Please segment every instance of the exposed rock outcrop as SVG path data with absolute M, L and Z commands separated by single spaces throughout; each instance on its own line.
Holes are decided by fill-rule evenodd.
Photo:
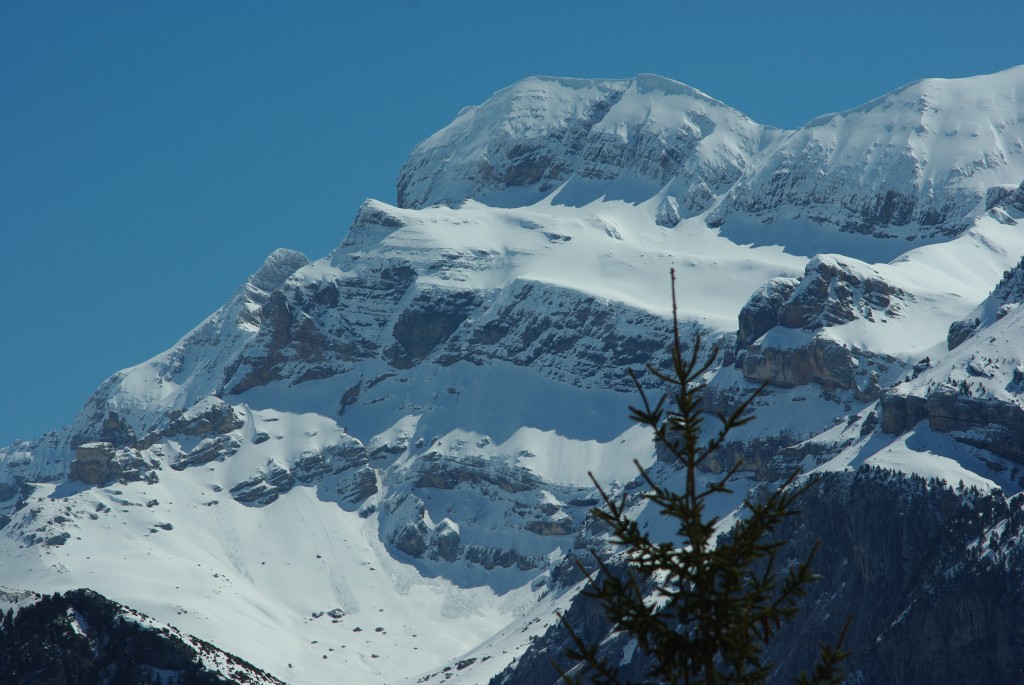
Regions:
M 101 408 L 97 408 L 93 414 L 95 422 L 91 429 L 75 436 L 71 440 L 72 447 L 91 442 L 106 442 L 115 447 L 135 446 L 137 442 L 137 436 L 134 430 L 117 411 L 108 410 L 104 412 Z
M 107 442 L 90 442 L 78 446 L 75 451 L 76 459 L 70 463 L 69 479 L 92 485 L 100 484 L 117 478 L 121 473 L 120 465 L 112 461 L 115 453 L 114 446 Z
M 823 386 L 826 390 L 855 388 L 855 364 L 850 349 L 844 344 L 824 336 L 815 336 L 804 346 L 788 348 L 754 345 L 743 355 L 738 358 L 738 362 L 745 377 L 751 380 L 764 381 L 783 387 L 791 387 L 813 383 Z
M 449 490 L 462 486 L 478 486 L 482 484 L 492 485 L 508 493 L 524 492 L 534 489 L 539 483 L 538 479 L 526 469 L 497 466 L 487 463 L 483 458 L 457 458 L 447 457 L 437 452 L 429 452 L 422 455 L 417 469 L 418 475 L 415 481 L 416 488 L 433 488 Z
M 168 426 L 161 432 L 165 436 L 181 435 L 190 436 L 204 436 L 212 433 L 219 434 L 225 434 L 242 427 L 244 423 L 237 415 L 232 407 L 222 399 L 212 396 L 208 396 L 186 411 L 173 411 L 168 414 Z
M 738 316 L 738 330 L 736 344 L 738 350 L 745 349 L 770 330 L 780 324 L 779 312 L 800 283 L 800 279 L 781 277 L 773 279 L 759 288 L 742 308 Z
M 910 429 L 919 421 L 926 419 L 931 429 L 948 434 L 960 442 L 982 448 L 1024 464 L 1024 409 L 1021 398 L 1024 393 L 1024 363 L 1017 340 L 1024 320 L 1020 305 L 1024 298 L 1024 262 L 1007 272 L 988 298 L 975 308 L 973 316 L 953 323 L 946 338 L 950 352 L 937 363 L 917 367 L 911 380 L 884 393 L 881 404 L 883 431 L 896 435 Z
M 131 448 L 115 448 L 113 444 L 106 442 L 93 442 L 80 445 L 75 449 L 76 458 L 69 465 L 68 479 L 92 485 L 99 485 L 114 481 L 125 483 L 136 481 L 154 483 L 158 481 L 157 471 L 161 468 L 159 463 L 147 453 Z
M 883 394 L 881 404 L 881 428 L 884 432 L 897 435 L 912 429 L 918 422 L 926 420 L 931 429 L 945 433 L 962 443 L 980 447 L 1024 465 L 1024 409 L 1015 404 L 990 398 L 968 396 L 960 388 L 941 386 L 926 396 L 918 396 L 895 391 Z
M 229 392 L 235 394 L 282 378 L 283 367 L 289 362 L 296 362 L 314 366 L 325 360 L 324 352 L 328 348 L 327 339 L 313 319 L 300 310 L 296 310 L 282 291 L 273 291 L 261 310 L 259 336 L 251 352 L 240 360 L 237 368 L 230 371 L 231 375 L 228 379 Z M 242 375 L 236 376 L 236 370 Z
M 630 390 L 634 388 L 626 370 L 634 367 L 643 376 L 645 363 L 664 363 L 670 332 L 670 321 L 639 309 L 616 303 L 604 302 L 594 296 L 545 283 L 530 281 L 516 281 L 492 302 L 488 303 L 472 325 L 459 328 L 437 352 L 439 363 L 448 365 L 463 359 L 481 365 L 497 359 L 538 369 L 542 373 L 577 386 Z M 701 330 L 696 324 L 683 324 L 688 333 Z
M 277 500 L 281 494 L 286 493 L 294 487 L 297 481 L 289 470 L 278 464 L 270 464 L 268 468 L 255 476 L 239 483 L 230 489 L 230 493 L 233 498 L 240 503 L 264 506 Z
M 480 294 L 474 291 L 432 288 L 417 294 L 399 315 L 391 332 L 397 344 L 384 351 L 385 357 L 397 368 L 408 368 L 420 361 L 448 339 L 451 335 L 482 302 Z
M 201 466 L 214 461 L 222 461 L 236 453 L 241 444 L 236 438 L 230 435 L 219 435 L 202 440 L 188 452 L 183 454 L 171 465 L 172 469 L 180 471 L 192 467 Z
M 1004 224 L 1015 225 L 1024 217 L 1024 182 L 1017 186 L 997 186 L 990 188 L 986 196 L 985 203 L 986 213 Z
M 777 278 L 768 282 L 754 293 L 740 312 L 736 364 L 746 378 L 785 387 L 817 383 L 827 390 L 838 389 L 852 390 L 867 401 L 877 398 L 881 390 L 877 375 L 860 380 L 856 379 L 860 365 L 870 359 L 886 367 L 896 360 L 851 347 L 829 335 L 828 329 L 861 319 L 868 321 L 900 315 L 902 304 L 912 300 L 913 296 L 880 276 L 872 267 L 857 261 L 829 255 L 820 255 L 809 261 L 801 279 Z
M 239 483 L 229 491 L 237 502 L 259 506 L 270 504 L 298 485 L 319 487 L 324 497 L 336 501 L 339 496 L 344 504 L 357 505 L 376 493 L 378 488 L 376 471 L 370 466 L 367 452 L 361 442 L 350 437 L 339 443 L 319 450 L 303 452 L 287 464 L 271 462 L 253 476 Z
M 977 330 L 981 323 L 980 319 L 975 318 L 956 321 L 951 324 L 947 334 L 947 349 L 952 350 L 956 348 L 966 340 Z

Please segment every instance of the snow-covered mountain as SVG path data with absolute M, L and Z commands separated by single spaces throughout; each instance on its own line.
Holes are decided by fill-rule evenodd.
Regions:
M 1020 112 L 1024 96 L 1024 66 L 995 74 L 966 79 L 922 79 L 849 111 L 818 117 L 780 139 L 772 149 L 758 159 L 713 214 L 711 224 L 728 223 L 733 216 L 748 215 L 763 223 L 804 218 L 814 223 L 885 237 L 932 240 L 953 235 L 970 225 L 990 188 L 1024 177 L 1024 118 Z
M 499 92 L 481 106 L 465 108 L 451 124 L 418 145 L 400 172 L 397 189 L 399 206 L 420 208 L 439 203 L 455 206 L 470 198 L 492 205 L 530 205 L 561 187 L 557 202 L 579 205 L 601 198 L 640 201 L 661 195 L 661 223 L 674 225 L 681 215 L 692 216 L 709 208 L 716 197 L 733 185 L 760 151 L 779 136 L 779 130 L 757 124 L 739 112 L 689 86 L 649 73 L 627 80 L 592 80 L 540 77 L 529 78 Z
M 366 200 L 336 250 L 315 262 L 291 250 L 276 250 L 223 306 L 166 352 L 108 378 L 67 428 L 0 450 L 0 585 L 46 593 L 87 587 L 228 650 L 287 682 L 485 682 L 514 663 L 531 662 L 530 646 L 579 591 L 573 560 L 605 545 L 589 511 L 599 501 L 589 474 L 614 493 L 638 493 L 634 457 L 663 479 L 679 477 L 627 417 L 636 393 L 626 371 L 664 363 L 671 330 L 670 268 L 677 271 L 684 336 L 699 334 L 723 351 L 709 373 L 708 403 L 723 408 L 767 380 L 754 421 L 721 450 L 717 466 L 743 461 L 734 496 L 715 504 L 724 516 L 753 485 L 793 469 L 840 471 L 872 466 L 976 487 L 1004 498 L 1017 493 L 1024 438 L 1020 373 L 1024 184 L 1024 67 L 972 79 L 920 81 L 845 113 L 820 117 L 791 132 L 765 127 L 689 86 L 647 74 L 623 81 L 533 77 L 502 90 L 417 146 L 398 175 L 398 206 Z

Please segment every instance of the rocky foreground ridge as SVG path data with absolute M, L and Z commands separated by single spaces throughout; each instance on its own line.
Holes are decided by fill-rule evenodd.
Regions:
M 5 614 L 0 623 L 0 678 L 9 683 L 108 683 L 112 685 L 138 685 L 142 683 L 172 683 L 176 685 L 217 685 L 229 682 L 257 685 L 280 685 L 281 681 L 246 662 L 213 646 L 87 590 L 78 590 L 43 597 L 34 593 L 11 593 L 0 589 L 0 597 L 18 606 L 18 611 Z
M 848 112 L 818 117 L 794 132 L 765 127 L 691 87 L 647 74 L 628 80 L 530 78 L 501 91 L 419 145 L 399 173 L 397 207 L 368 199 L 334 252 L 318 260 L 279 249 L 221 307 L 169 350 L 102 383 L 70 426 L 0 451 L 0 584 L 49 594 L 86 586 L 223 647 L 288 682 L 545 682 L 541 669 L 559 639 L 548 631 L 557 608 L 592 617 L 578 600 L 576 561 L 607 544 L 590 511 L 599 500 L 591 478 L 631 503 L 649 527 L 665 525 L 643 507 L 633 458 L 670 483 L 678 474 L 627 419 L 635 394 L 628 369 L 653 393 L 659 386 L 644 364 L 664 365 L 672 322 L 667 273 L 677 270 L 683 338 L 701 337 L 720 352 L 709 373 L 708 408 L 726 408 L 766 381 L 752 422 L 719 452 L 714 469 L 741 463 L 733 497 L 715 503 L 725 517 L 749 488 L 766 487 L 794 469 L 834 473 L 815 492 L 793 540 L 819 536 L 828 550 L 824 580 L 780 660 L 849 608 L 874 601 L 855 632 L 865 649 L 861 682 L 881 682 L 884 659 L 909 651 L 941 664 L 928 614 L 972 617 L 961 636 L 982 653 L 1007 639 L 1004 618 L 985 620 L 993 597 L 973 588 L 977 577 L 1015 579 L 1024 420 L 1020 403 L 1024 234 L 1024 67 L 973 79 L 920 81 Z M 972 502 L 983 502 L 988 518 L 949 530 Z M 909 524 L 897 534 L 872 513 L 873 501 Z M 946 563 L 960 569 L 931 594 Z M 998 651 L 993 673 L 1016 667 Z M 894 640 L 871 648 L 880 630 Z

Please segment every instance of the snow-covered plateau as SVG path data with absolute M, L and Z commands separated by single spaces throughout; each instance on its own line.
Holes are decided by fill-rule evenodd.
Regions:
M 275 250 L 226 303 L 170 349 L 142 364 L 117 372 L 98 388 L 69 427 L 0 449 L 0 586 L 42 594 L 87 588 L 227 651 L 288 683 L 556 682 L 557 673 L 525 669 L 554 628 L 556 610 L 572 612 L 580 587 L 573 562 L 607 546 L 590 512 L 599 500 L 591 477 L 614 494 L 632 496 L 650 527 L 660 522 L 640 505 L 635 458 L 660 479 L 679 478 L 674 466 L 656 458 L 650 436 L 628 420 L 637 397 L 628 369 L 655 392 L 659 386 L 644 364 L 664 365 L 673 328 L 669 271 L 675 268 L 683 339 L 699 335 L 720 352 L 708 375 L 707 406 L 723 409 L 767 382 L 754 407 L 758 418 L 736 432 L 718 454 L 717 468 L 741 461 L 734 494 L 715 503 L 727 517 L 750 488 L 795 470 L 837 473 L 820 488 L 822 502 L 903 492 L 890 505 L 950 513 L 921 493 L 945 483 L 964 500 L 992 502 L 993 559 L 1008 541 L 1024 478 L 1024 66 L 989 76 L 915 82 L 853 110 L 817 117 L 793 132 L 764 126 L 693 88 L 648 73 L 626 81 L 531 77 L 494 94 L 416 147 L 398 175 L 397 206 L 367 199 L 335 251 L 314 261 L 288 249 Z M 871 616 L 894 636 L 927 580 L 922 570 L 892 598 L 893 615 Z M 859 546 L 840 568 L 863 569 L 864 593 L 888 577 Z M 899 485 L 895 473 L 920 475 L 929 486 Z M 883 640 L 867 627 L 851 640 Z

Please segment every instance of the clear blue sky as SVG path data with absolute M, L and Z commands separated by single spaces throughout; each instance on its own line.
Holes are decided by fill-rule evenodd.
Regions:
M 464 107 L 529 74 L 620 78 L 651 71 L 690 84 L 765 123 L 790 129 L 821 113 L 850 108 L 917 78 L 969 76 L 1024 64 L 1024 2 L 915 1 L 670 2 L 377 0 L 369 2 L 257 0 L 184 2 L 0 0 L 0 406 L 0 446 L 18 437 L 30 438 L 69 422 L 92 390 L 110 374 L 164 350 L 226 300 L 272 249 L 283 245 L 320 258 L 337 244 L 365 196 L 394 202 L 394 178 L 415 143 L 446 124 Z

